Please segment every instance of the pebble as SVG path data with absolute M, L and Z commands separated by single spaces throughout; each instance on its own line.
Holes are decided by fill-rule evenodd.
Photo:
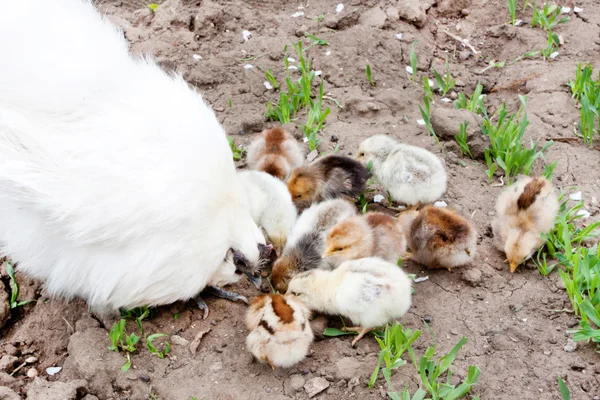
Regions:
M 584 361 L 580 358 L 582 357 L 577 357 L 575 360 L 570 363 L 570 367 L 572 370 L 576 370 L 580 371 L 586 369 L 586 365 Z
M 470 13 L 471 12 L 467 9 L 462 9 L 461 11 L 461 15 L 466 16 L 468 16 Z
M 451 100 L 456 100 L 458 98 L 458 94 L 456 92 L 452 91 L 449 96 Z
M 579 323 L 577 319 L 575 318 L 574 318 L 570 320 L 567 325 L 570 328 L 572 328 L 578 325 Z
M 570 339 L 568 339 L 567 343 L 564 347 L 564 351 L 569 353 L 573 352 L 577 349 L 578 345 L 574 340 Z
M 18 362 L 18 358 L 13 356 L 7 355 L 5 355 L 0 358 L 0 371 L 1 371 L 5 372 L 13 367 Z
M 298 391 L 303 388 L 306 383 L 306 382 L 305 378 L 300 375 L 293 375 L 290 379 L 290 385 L 293 390 Z
M 270 393 L 272 389 L 270 389 L 272 388 L 268 386 L 265 388 L 265 392 L 268 393 Z
M 358 377 L 353 377 L 348 383 L 348 389 L 351 391 L 355 390 L 353 389 L 360 385 L 360 381 Z
M 37 358 L 32 356 L 33 357 L 29 357 L 24 361 L 28 364 L 31 364 L 37 362 L 38 360 Z
M 139 379 L 143 382 L 147 383 L 150 382 L 151 378 L 147 375 L 143 374 L 139 376 Z
M 338 138 L 337 136 L 333 135 L 330 137 L 330 141 L 334 143 L 337 143 L 339 139 Z
M 429 324 L 433 322 L 433 317 L 428 315 L 427 315 L 423 317 L 423 321 Z
M 327 389 L 331 384 L 325 379 L 321 377 L 316 377 L 308 381 L 304 386 L 304 388 L 307 393 L 309 398 L 313 398 L 313 397 Z
M 482 273 L 479 269 L 475 268 L 470 268 L 463 270 L 462 277 L 463 280 L 471 284 L 472 285 L 476 285 L 480 283 L 482 279 Z
M 36 368 L 31 368 L 27 370 L 27 377 L 28 377 L 32 379 L 38 376 L 38 372 Z
M 457 334 L 458 336 L 458 331 L 455 329 L 451 329 L 450 332 L 451 334 L 456 336 Z
M 307 162 L 310 163 L 315 160 L 318 156 L 319 154 L 318 150 L 315 149 L 308 154 L 306 158 Z
M 6 354 L 10 355 L 11 356 L 15 356 L 17 355 L 19 350 L 14 346 L 12 344 L 8 344 L 7 346 L 6 344 L 5 350 Z
M 217 372 L 222 370 L 223 368 L 223 363 L 219 361 L 220 362 L 213 363 L 209 368 L 210 371 L 213 372 Z

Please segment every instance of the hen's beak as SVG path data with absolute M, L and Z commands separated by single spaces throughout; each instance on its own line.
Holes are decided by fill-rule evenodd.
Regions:
M 515 272 L 518 267 L 518 264 L 514 262 L 510 262 L 510 270 L 511 274 Z
M 262 278 L 260 274 L 256 277 L 252 276 L 250 273 L 246 272 L 244 272 L 245 274 L 249 279 L 255 286 L 258 289 L 260 289 L 262 285 Z

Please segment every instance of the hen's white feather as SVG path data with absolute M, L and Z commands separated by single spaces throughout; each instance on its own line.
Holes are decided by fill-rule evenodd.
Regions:
M 152 306 L 190 298 L 200 291 L 219 266 L 229 248 L 237 248 L 252 260 L 258 260 L 257 242 L 264 243 L 264 238 L 243 206 L 244 198 L 236 179 L 235 169 L 225 135 L 213 112 L 180 76 L 166 74 L 151 60 L 131 56 L 122 32 L 103 19 L 87 0 L 55 0 L 50 7 L 41 0 L 6 2 L 0 14 L 0 53 L 9 55 L 0 66 L 0 251 L 19 263 L 19 270 L 45 280 L 50 293 L 67 297 L 81 296 L 98 312 L 145 305 Z

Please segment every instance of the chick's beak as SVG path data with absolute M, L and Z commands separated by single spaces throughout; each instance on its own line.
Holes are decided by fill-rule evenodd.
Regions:
M 333 253 L 332 249 L 330 248 L 326 248 L 323 254 L 322 253 L 322 258 L 326 258 L 332 255 Z
M 518 267 L 518 264 L 514 262 L 510 262 L 510 270 L 511 274 L 515 272 Z

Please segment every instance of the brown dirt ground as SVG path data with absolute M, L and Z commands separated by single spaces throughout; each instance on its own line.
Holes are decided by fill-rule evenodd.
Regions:
M 490 60 L 510 60 L 526 52 L 545 47 L 546 35 L 539 29 L 509 26 L 505 0 L 420 1 L 428 16 L 422 29 L 398 19 L 394 7 L 401 10 L 419 1 L 350 0 L 339 15 L 334 10 L 339 1 L 285 2 L 270 0 L 167 0 L 154 14 L 139 0 L 103 0 L 98 6 L 124 30 L 134 52 L 151 52 L 165 68 L 177 70 L 203 93 L 239 146 L 249 144 L 254 135 L 269 125 L 264 119 L 265 103 L 276 95 L 264 87 L 264 71 L 272 67 L 281 83 L 284 45 L 293 43 L 306 31 L 329 41 L 331 46 L 309 49 L 316 70 L 322 70 L 326 93 L 346 106 L 340 111 L 329 101 L 331 110 L 320 151 L 331 151 L 335 145 L 329 138 L 337 136 L 342 153 L 351 154 L 363 138 L 379 133 L 388 133 L 407 143 L 423 146 L 445 158 L 450 177 L 448 190 L 442 200 L 475 220 L 481 244 L 473 267 L 454 271 L 424 271 L 417 264 L 406 263 L 407 271 L 430 279 L 417 285 L 414 305 L 402 322 L 410 328 L 426 330 L 416 348 L 422 352 L 432 341 L 421 320 L 428 315 L 441 352 L 450 349 L 462 335 L 470 338 L 453 366 L 455 382 L 464 377 L 468 365 L 479 365 L 482 374 L 474 392 L 484 399 L 560 399 L 555 381 L 560 374 L 571 388 L 573 399 L 600 399 L 600 362 L 592 346 L 581 343 L 575 352 L 566 352 L 567 332 L 576 322 L 570 313 L 553 311 L 571 308 L 556 273 L 544 278 L 529 264 L 511 278 L 502 256 L 492 246 L 490 227 L 495 199 L 503 188 L 488 184 L 484 165 L 467 160 L 464 168 L 456 160 L 457 146 L 445 142 L 440 148 L 417 122 L 422 93 L 405 72 L 412 41 L 418 40 L 419 76 L 432 75 L 432 67 L 443 71 L 443 60 L 447 56 L 459 90 L 471 94 L 477 81 L 483 81 L 486 91 L 528 78 L 524 85 L 490 93 L 486 101 L 491 112 L 504 100 L 512 109 L 518 105 L 517 94 L 527 94 L 530 125 L 526 134 L 537 140 L 572 136 L 579 113 L 564 83 L 573 76 L 578 61 L 600 62 L 600 4 L 593 0 L 579 0 L 584 12 L 555 29 L 565 39 L 558 58 L 546 63 L 539 58 L 480 73 Z M 245 349 L 244 305 L 208 297 L 211 314 L 204 322 L 193 303 L 161 307 L 144 325 L 145 332 L 163 332 L 192 341 L 198 332 L 210 328 L 194 357 L 187 346 L 175 343 L 168 358 L 159 359 L 144 349 L 132 357 L 133 368 L 122 374 L 123 355 L 108 351 L 108 332 L 79 301 L 69 303 L 46 298 L 37 283 L 19 275 L 22 288 L 21 300 L 39 294 L 39 301 L 17 311 L 2 332 L 3 367 L 7 372 L 33 354 L 41 377 L 32 382 L 22 369 L 12 377 L 0 372 L 0 384 L 35 399 L 162 399 L 308 399 L 302 383 L 322 376 L 330 385 L 317 399 L 376 399 L 386 397 L 382 378 L 372 391 L 365 384 L 375 365 L 379 348 L 371 336 L 352 349 L 348 337 L 315 341 L 309 357 L 292 369 L 275 371 L 254 362 Z M 576 141 L 556 142 L 546 154 L 550 161 L 559 160 L 553 180 L 561 189 L 577 184 L 594 219 L 600 211 L 597 199 L 600 179 L 598 151 Z M 408 365 L 394 372 L 393 382 L 398 390 L 408 384 L 414 392 L 419 378 Z M 482 55 L 475 57 L 442 30 L 467 38 Z M 250 297 L 257 293 L 246 280 L 234 289 Z M 377 86 L 368 85 L 364 70 L 366 63 L 371 65 Z M 47 376 L 45 368 L 56 365 L 64 367 L 56 376 Z M 241 31 L 252 31 L 252 38 L 243 43 Z M 320 24 L 311 18 L 324 13 L 326 19 Z M 305 16 L 291 18 L 303 5 Z M 241 58 L 261 55 L 252 62 Z M 128 330 L 133 333 L 135 325 L 129 321 Z M 67 386 L 44 382 L 69 382 Z M 254 69 L 242 68 L 248 62 Z M 403 32 L 402 41 L 394 36 Z

